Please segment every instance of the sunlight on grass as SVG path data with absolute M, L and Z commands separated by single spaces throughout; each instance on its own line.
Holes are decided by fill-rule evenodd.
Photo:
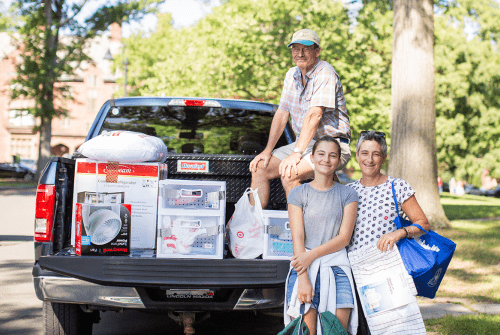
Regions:
M 486 315 L 482 314 L 480 315 L 469 315 L 454 317 L 450 315 L 439 319 L 431 319 L 425 321 L 427 332 L 432 334 L 453 335 L 489 335 L 500 334 L 500 330 L 499 326 L 500 322 L 500 315 Z
M 469 195 L 457 196 L 447 193 L 443 193 L 440 195 L 441 199 L 441 203 L 448 219 L 453 220 L 464 220 L 478 218 L 495 218 L 500 217 L 500 199 L 496 198 L 481 196 Z
M 471 303 L 478 302 L 487 302 L 500 303 L 500 221 L 496 220 L 478 221 L 470 221 L 460 220 L 451 222 L 453 229 L 439 230 L 440 234 L 454 241 L 457 245 L 456 251 L 438 291 L 437 297 L 446 297 L 463 298 L 468 299 Z

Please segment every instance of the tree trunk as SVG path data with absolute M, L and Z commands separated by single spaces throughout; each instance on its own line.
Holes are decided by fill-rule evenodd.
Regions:
M 38 157 L 36 179 L 38 180 L 44 168 L 49 161 L 51 156 L 51 118 L 41 121 L 39 132 L 39 140 Z
M 47 77 L 43 83 L 40 96 L 36 98 L 38 100 L 37 105 L 42 111 L 40 119 L 39 140 L 39 146 L 36 178 L 39 179 L 43 169 L 50 159 L 51 155 L 51 128 L 52 118 L 55 113 L 54 106 L 54 91 L 55 73 L 57 45 L 58 41 L 57 34 L 53 34 L 52 27 L 53 22 L 52 13 L 52 0 L 44 0 L 44 4 L 46 20 L 46 25 L 44 31 L 44 44 L 45 53 L 42 58 L 42 62 L 44 62 L 44 68 L 47 69 Z
M 389 175 L 407 180 L 416 192 L 416 197 L 433 228 L 449 227 L 449 222 L 443 210 L 438 192 L 437 177 L 436 134 L 435 126 L 436 114 L 435 109 L 434 66 L 433 0 L 394 0 L 393 33 L 392 94 L 391 137 L 391 149 L 389 163 Z

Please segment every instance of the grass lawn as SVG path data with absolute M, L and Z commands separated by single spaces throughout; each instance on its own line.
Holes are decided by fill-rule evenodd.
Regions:
M 441 203 L 449 220 L 458 220 L 463 219 L 465 220 L 477 218 L 496 218 L 500 217 L 500 198 L 494 198 L 490 197 L 469 195 L 459 196 L 452 195 L 449 193 L 441 193 Z
M 470 315 L 455 317 L 449 316 L 439 319 L 433 319 L 425 321 L 427 332 L 430 335 L 460 335 L 464 334 L 471 335 L 489 335 L 500 334 L 500 315 Z
M 500 220 L 482 219 L 478 218 L 500 218 L 500 199 L 478 196 L 466 195 L 461 197 L 443 193 L 440 198 L 447 216 L 451 221 L 452 229 L 443 229 L 436 232 L 454 241 L 457 245 L 456 251 L 438 291 L 436 296 L 436 300 L 459 303 L 467 306 L 476 303 L 500 303 Z M 500 334 L 500 315 L 482 315 L 469 315 L 457 317 L 449 316 L 439 319 L 426 320 L 425 322 L 428 333 L 438 335 L 487 334 Z
M 3 187 L 36 187 L 37 185 L 37 181 L 26 181 L 22 179 L 6 178 L 4 178 L 6 179 L 0 178 L 0 188 Z

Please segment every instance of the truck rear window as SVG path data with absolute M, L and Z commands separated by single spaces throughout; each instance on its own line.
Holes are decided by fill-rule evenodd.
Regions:
M 158 137 L 163 140 L 170 152 L 183 153 L 229 154 L 254 155 L 259 153 L 266 147 L 273 115 L 272 112 L 241 109 L 214 107 L 168 106 L 136 106 L 132 107 L 113 107 L 109 112 L 100 131 L 125 130 L 139 132 Z M 277 147 L 288 144 L 283 134 L 278 142 Z

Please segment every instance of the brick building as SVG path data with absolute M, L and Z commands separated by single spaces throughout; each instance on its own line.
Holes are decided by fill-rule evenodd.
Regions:
M 67 117 L 52 119 L 52 137 L 51 141 L 52 155 L 59 156 L 73 153 L 84 141 L 88 131 L 97 113 L 104 102 L 111 98 L 123 95 L 123 90 L 115 80 L 123 75 L 121 69 L 112 74 L 112 61 L 104 58 L 108 51 L 114 56 L 122 52 L 121 35 L 121 27 L 117 23 L 110 25 L 109 34 L 97 37 L 90 43 L 87 53 L 92 59 L 91 63 L 82 63 L 80 68 L 74 75 L 62 77 L 57 81 L 70 86 L 70 91 L 74 100 L 68 100 L 64 102 L 64 107 L 70 112 Z M 10 81 L 16 76 L 15 63 L 21 60 L 18 56 L 20 52 L 14 45 L 13 37 L 6 33 L 0 33 L 0 162 L 12 162 L 12 156 L 18 155 L 22 158 L 38 160 L 39 134 L 33 131 L 33 126 L 37 124 L 37 120 L 27 113 L 26 109 L 32 102 L 28 100 L 10 100 Z

